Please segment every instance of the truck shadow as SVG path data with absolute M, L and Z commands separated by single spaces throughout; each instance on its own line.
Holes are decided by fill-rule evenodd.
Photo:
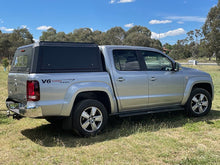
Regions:
M 132 117 L 123 118 L 111 117 L 106 129 L 99 135 L 94 137 L 86 138 L 82 138 L 75 135 L 70 131 L 66 131 L 61 129 L 61 127 L 57 127 L 51 124 L 47 124 L 39 126 L 35 128 L 22 130 L 21 133 L 35 143 L 47 147 L 53 147 L 57 146 L 68 147 L 75 147 L 86 146 L 105 141 L 116 139 L 123 137 L 126 137 L 132 134 L 139 132 L 154 132 L 164 128 L 167 129 L 180 127 L 184 127 L 188 123 L 206 122 L 208 124 L 215 124 L 210 120 L 220 119 L 220 111 L 216 110 L 212 110 L 207 116 L 194 118 L 189 118 L 185 116 L 184 112 L 180 111 L 174 112 L 170 112 L 154 114 Z

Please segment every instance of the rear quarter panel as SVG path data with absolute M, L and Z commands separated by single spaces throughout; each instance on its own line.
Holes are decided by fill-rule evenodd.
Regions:
M 41 106 L 43 116 L 69 116 L 71 112 L 74 102 L 75 98 L 78 93 L 86 91 L 104 91 L 109 95 L 112 107 L 115 107 L 114 94 L 112 90 L 111 82 L 109 76 L 107 72 L 89 72 L 85 73 L 60 73 L 38 74 L 31 74 L 29 79 L 34 80 L 38 80 L 40 84 L 40 97 L 41 95 L 40 101 L 36 102 L 36 106 Z

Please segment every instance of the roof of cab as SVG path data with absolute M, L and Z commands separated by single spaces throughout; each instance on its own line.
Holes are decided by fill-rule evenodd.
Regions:
M 99 48 L 103 50 L 104 49 L 109 49 L 111 50 L 116 49 L 120 49 L 124 50 L 122 49 L 127 50 L 125 49 L 132 50 L 144 50 L 158 52 L 164 54 L 163 52 L 157 49 L 149 47 L 137 46 L 120 45 L 100 45 Z

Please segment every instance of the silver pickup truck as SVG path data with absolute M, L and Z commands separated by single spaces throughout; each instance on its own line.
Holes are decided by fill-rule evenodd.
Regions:
M 205 115 L 210 111 L 214 94 L 212 80 L 209 74 L 198 70 L 182 67 L 172 59 L 160 51 L 152 48 L 132 46 L 99 46 L 95 44 L 85 43 L 57 42 L 39 42 L 29 45 L 20 47 L 16 50 L 8 78 L 8 96 L 6 103 L 9 110 L 14 113 L 14 117 L 18 118 L 25 116 L 35 118 L 43 118 L 52 123 L 63 122 L 78 134 L 84 136 L 90 136 L 99 133 L 105 126 L 110 115 L 129 116 L 169 111 L 181 110 L 185 110 L 188 115 L 193 116 L 201 116 Z

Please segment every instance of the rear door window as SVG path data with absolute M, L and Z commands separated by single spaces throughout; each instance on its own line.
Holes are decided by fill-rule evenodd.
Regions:
M 116 69 L 120 71 L 137 71 L 141 70 L 141 69 L 137 55 L 135 50 L 114 50 L 113 53 L 114 60 L 115 66 Z
M 16 50 L 12 63 L 10 72 L 22 72 L 20 73 L 26 72 L 24 73 L 28 72 L 29 74 L 30 70 L 32 57 L 32 47 L 26 47 L 28 48 L 20 49 Z

